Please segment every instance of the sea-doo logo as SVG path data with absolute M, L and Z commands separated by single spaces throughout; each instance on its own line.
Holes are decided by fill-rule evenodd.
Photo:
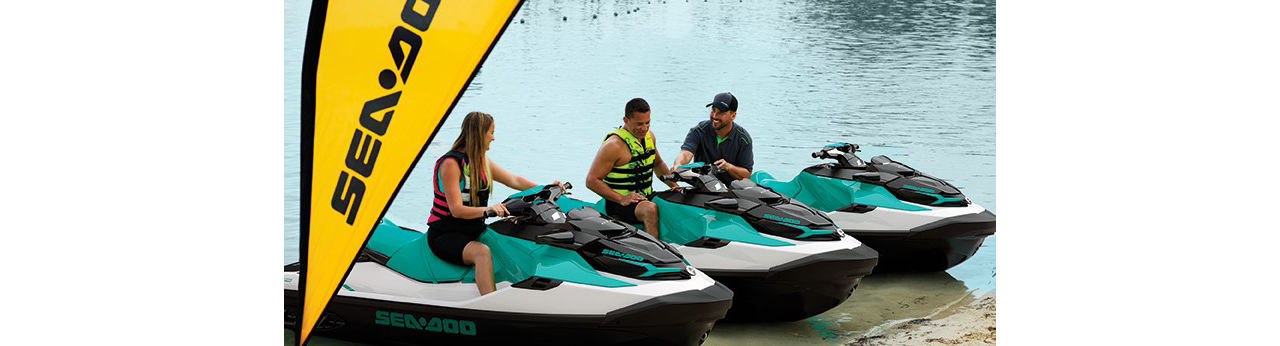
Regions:
M 429 331 L 430 332 L 441 332 L 451 334 L 472 335 L 476 335 L 476 324 L 472 321 L 464 320 L 444 319 L 436 317 L 428 319 L 425 317 L 417 317 L 411 314 L 394 312 L 380 311 L 375 311 L 375 324 L 381 325 Z
M 419 33 L 424 32 L 429 28 L 439 4 L 439 0 L 407 0 L 401 13 L 401 19 L 407 26 L 397 26 L 391 33 L 388 44 L 391 59 L 394 63 L 394 69 L 388 68 L 381 71 L 377 78 L 381 87 L 391 92 L 387 94 L 376 97 L 365 102 L 359 115 L 360 127 L 354 129 L 348 152 L 345 158 L 346 169 L 341 171 L 336 184 L 331 203 L 332 209 L 346 216 L 346 222 L 350 225 L 354 224 L 366 187 L 364 180 L 370 177 L 374 173 L 375 165 L 382 143 L 379 138 L 386 134 L 392 119 L 395 107 L 398 103 L 404 85 L 408 80 L 414 63 L 422 45 L 422 39 Z M 420 2 L 426 7 L 420 13 L 417 8 Z
M 762 216 L 766 219 L 777 221 L 790 223 L 797 224 L 802 224 L 805 223 L 800 220 L 782 217 L 770 214 L 765 214 Z
M 620 253 L 620 252 L 608 249 L 605 249 L 601 251 L 603 254 L 616 257 L 637 261 L 644 261 L 643 257 L 637 255 Z
M 909 185 L 903 185 L 903 188 L 909 189 L 911 190 L 923 192 L 927 193 L 931 193 L 935 192 L 935 190 Z

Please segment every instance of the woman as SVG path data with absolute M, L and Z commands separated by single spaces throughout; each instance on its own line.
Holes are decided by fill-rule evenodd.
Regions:
M 487 152 L 494 137 L 494 121 L 491 115 L 480 112 L 471 112 L 464 118 L 460 133 L 449 152 L 445 153 L 435 164 L 436 177 L 433 181 L 434 203 L 428 223 L 428 244 L 435 255 L 448 262 L 459 265 L 476 267 L 476 283 L 481 295 L 496 291 L 490 248 L 476 240 L 486 228 L 484 221 L 486 211 L 502 218 L 509 213 L 501 202 L 487 206 L 493 180 L 520 191 L 539 186 L 533 182 L 502 169 L 487 158 Z

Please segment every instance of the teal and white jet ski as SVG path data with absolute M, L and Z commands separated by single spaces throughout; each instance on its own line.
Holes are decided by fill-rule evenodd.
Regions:
M 858 144 L 832 143 L 811 155 L 815 158 L 832 159 L 836 161 L 815 165 L 805 169 L 789 182 L 779 181 L 767 172 L 757 171 L 750 178 L 757 183 L 828 214 L 846 233 L 875 248 L 881 255 L 877 271 L 936 271 L 948 269 L 973 256 L 987 236 L 995 234 L 996 218 L 994 214 L 966 198 L 957 188 L 943 180 L 925 174 L 882 155 L 873 157 L 868 163 L 855 155 L 859 150 Z
M 794 321 L 819 314 L 844 302 L 865 276 L 871 273 L 877 262 L 876 251 L 843 234 L 826 215 L 758 186 L 746 179 L 724 184 L 714 177 L 720 168 L 699 163 L 679 167 L 664 179 L 684 183 L 687 187 L 656 193 L 652 199 L 659 209 L 661 237 L 696 267 L 734 291 L 734 303 L 726 320 L 743 321 Z M 562 196 L 559 205 L 564 208 L 592 207 L 603 211 L 604 201 L 592 204 Z
M 732 302 L 732 292 L 686 262 L 667 245 L 610 220 L 591 210 L 560 211 L 554 202 L 564 191 L 556 185 L 532 189 L 504 202 L 513 216 L 491 223 L 478 240 L 490 247 L 494 261 L 497 291 L 481 296 L 476 290 L 474 268 L 445 263 L 431 252 L 423 233 L 383 220 L 376 228 L 345 281 L 325 311 L 315 331 L 318 335 L 383 344 L 577 344 L 694 345 L 702 343 L 716 321 L 724 317 Z M 284 267 L 285 324 L 293 323 L 299 310 L 297 263 Z

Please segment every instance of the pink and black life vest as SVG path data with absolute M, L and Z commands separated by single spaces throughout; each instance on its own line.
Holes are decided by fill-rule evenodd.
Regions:
M 463 206 L 482 207 L 487 206 L 491 190 L 490 184 L 484 184 L 483 180 L 487 180 L 482 166 L 480 188 L 477 193 L 477 201 L 472 201 L 470 195 L 472 185 L 468 181 L 470 166 L 467 154 L 457 151 L 448 151 L 435 163 L 435 180 L 433 178 L 434 202 L 428 224 L 444 219 L 458 219 L 451 215 L 448 205 L 447 197 L 443 191 L 443 186 L 441 165 L 446 162 L 446 159 L 452 158 L 459 164 L 461 175 L 459 184 L 461 191 Z

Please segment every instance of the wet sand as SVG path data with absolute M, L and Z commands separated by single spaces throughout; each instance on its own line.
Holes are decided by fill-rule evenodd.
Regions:
M 971 302 L 940 315 L 945 317 L 912 320 L 889 329 L 883 334 L 859 338 L 847 344 L 853 346 L 901 345 L 909 344 L 950 345 L 991 345 L 996 343 L 996 293 L 992 291 Z

